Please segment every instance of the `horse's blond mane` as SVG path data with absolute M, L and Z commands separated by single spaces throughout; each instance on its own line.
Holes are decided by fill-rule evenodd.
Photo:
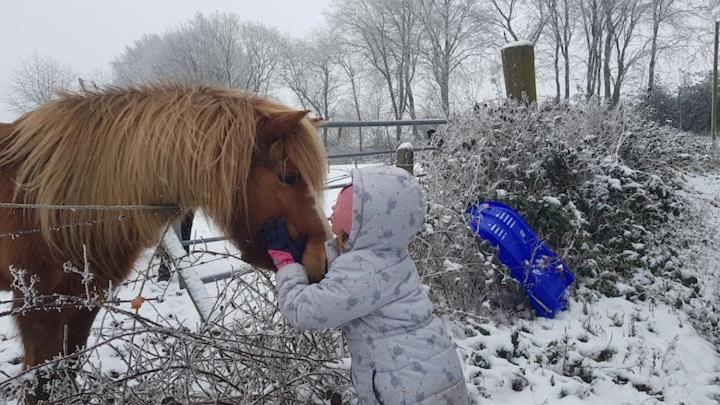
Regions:
M 45 240 L 57 251 L 82 253 L 82 246 L 90 244 L 89 251 L 108 252 L 115 246 L 123 246 L 130 241 L 149 244 L 158 239 L 158 227 L 182 211 L 202 207 L 227 233 L 234 209 L 245 207 L 246 186 L 256 145 L 256 114 L 270 114 L 287 108 L 261 97 L 231 90 L 169 86 L 151 86 L 131 89 L 109 88 L 104 90 L 62 94 L 60 98 L 25 115 L 16 122 L 12 135 L 1 141 L 0 166 L 13 168 L 19 201 L 40 204 L 125 205 L 138 204 L 175 204 L 180 211 L 133 212 L 80 210 L 76 211 L 42 209 L 37 211 L 37 225 L 43 229 Z M 325 172 L 324 150 L 311 124 L 305 118 L 295 133 L 277 142 L 272 149 L 272 154 L 295 165 L 318 195 L 323 187 Z M 86 222 L 98 222 L 93 225 L 73 225 Z M 102 263 L 106 258 L 94 258 Z

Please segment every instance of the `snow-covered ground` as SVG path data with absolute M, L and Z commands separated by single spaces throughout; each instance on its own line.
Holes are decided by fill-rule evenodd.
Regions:
M 657 404 L 717 404 L 720 397 L 720 361 L 713 346 L 700 336 L 690 324 L 686 315 L 666 305 L 634 304 L 622 298 L 604 298 L 592 304 L 572 302 L 570 309 L 553 320 L 541 319 L 508 327 L 469 321 L 463 325 L 455 325 L 455 336 L 466 365 L 465 373 L 473 393 L 480 404 Z
M 454 335 L 465 364 L 465 372 L 470 389 L 479 404 L 705 404 L 720 404 L 720 347 L 711 343 L 713 336 L 703 335 L 696 330 L 688 313 L 718 307 L 720 276 L 720 175 L 698 175 L 687 177 L 683 194 L 700 216 L 698 224 L 688 224 L 688 231 L 696 240 L 683 255 L 689 258 L 692 268 L 686 269 L 687 275 L 697 277 L 700 290 L 698 299 L 681 309 L 650 299 L 645 302 L 634 303 L 622 298 L 602 298 L 592 303 L 571 301 L 570 309 L 553 320 L 539 319 L 510 326 L 493 324 L 468 317 L 465 322 L 454 325 Z
M 685 306 L 679 309 L 651 299 L 637 304 L 621 298 L 603 298 L 591 303 L 572 301 L 570 309 L 553 320 L 539 319 L 508 326 L 482 319 L 471 314 L 448 322 L 464 365 L 468 386 L 476 404 L 688 404 L 720 404 L 720 360 L 717 347 L 695 328 Z M 712 175 L 688 177 L 685 194 L 703 216 L 695 233 L 703 238 L 684 253 L 697 259 L 691 272 L 698 277 L 701 290 L 695 308 L 717 299 L 720 280 L 720 177 Z M 177 283 L 156 283 L 153 279 L 138 276 L 137 281 L 128 283 L 119 290 L 119 298 L 131 299 L 139 295 L 161 301 L 147 301 L 140 309 L 140 314 L 168 326 L 196 329 L 200 323 L 200 318 L 185 290 L 178 289 Z M 216 303 L 223 308 L 232 304 L 234 309 L 226 314 L 225 323 L 247 320 L 258 306 L 267 305 L 256 298 L 262 295 L 272 298 L 272 291 L 244 291 L 240 285 L 224 280 L 205 285 L 211 296 L 223 296 L 226 301 Z M 0 382 L 20 372 L 21 347 L 10 317 L 0 317 Z M 102 310 L 95 322 L 89 344 L 94 344 L 133 326 L 133 320 Z M 128 365 L 110 344 L 92 353 L 91 364 L 106 375 L 122 375 Z M 201 254 L 197 268 L 202 275 L 227 271 L 231 268 L 241 271 L 247 269 L 242 262 L 225 254 Z M 217 236 L 219 232 L 200 216 L 193 228 L 193 238 Z M 350 166 L 333 167 L 328 177 L 329 184 L 347 184 Z M 232 246 L 223 241 L 205 245 L 210 252 L 237 254 Z M 152 254 L 149 250 L 136 265 L 138 275 L 148 268 Z M 327 214 L 340 188 L 328 191 L 325 203 Z M 242 277 L 250 279 L 261 275 L 251 272 Z M 11 294 L 0 292 L 0 300 L 7 300 Z M 8 305 L 1 305 L 0 311 L 8 310 Z M 122 304 L 127 311 L 131 304 Z

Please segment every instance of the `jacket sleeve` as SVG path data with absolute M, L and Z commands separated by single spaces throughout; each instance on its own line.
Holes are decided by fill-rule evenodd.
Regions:
M 325 278 L 317 284 L 309 284 L 305 269 L 301 264 L 291 264 L 278 271 L 276 278 L 278 293 L 279 308 L 290 324 L 299 329 L 309 330 L 334 328 L 366 315 L 385 304 L 383 299 L 385 295 L 381 292 L 382 281 L 377 273 L 361 260 L 355 261 L 349 260 L 345 255 L 332 262 Z

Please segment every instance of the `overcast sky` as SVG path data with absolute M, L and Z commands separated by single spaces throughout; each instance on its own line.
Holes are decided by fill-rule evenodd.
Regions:
M 99 68 L 109 71 L 109 62 L 136 39 L 147 33 L 161 33 L 189 19 L 198 11 L 209 13 L 216 11 L 236 13 L 242 19 L 266 23 L 294 36 L 301 36 L 309 30 L 323 23 L 322 12 L 328 8 L 330 0 L 111 0 L 24 0 L 3 2 L 1 11 L 0 34 L 0 93 L 23 58 L 28 58 L 34 50 L 51 56 L 60 62 L 69 64 L 82 74 L 88 74 Z M 7 122 L 15 118 L 4 103 L 0 102 L 0 122 Z

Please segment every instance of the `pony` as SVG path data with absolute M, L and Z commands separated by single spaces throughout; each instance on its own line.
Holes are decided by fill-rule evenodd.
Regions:
M 241 251 L 245 261 L 262 268 L 274 268 L 261 238 L 262 223 L 271 218 L 285 216 L 292 237 L 309 236 L 303 261 L 311 281 L 319 281 L 325 273 L 325 243 L 330 234 L 321 202 L 326 173 L 326 154 L 307 110 L 293 110 L 265 97 L 228 89 L 166 85 L 151 85 L 129 88 L 116 87 L 61 93 L 58 98 L 24 115 L 11 124 L 0 124 L 0 290 L 14 291 L 14 309 L 23 309 L 15 318 L 24 349 L 23 364 L 28 369 L 66 351 L 84 347 L 98 307 L 67 306 L 50 311 L 39 306 L 27 308 L 27 285 L 39 296 L 86 296 L 87 274 L 72 269 L 88 269 L 92 276 L 89 286 L 100 293 L 126 279 L 143 250 L 157 244 L 168 224 L 197 209 L 204 211 Z

